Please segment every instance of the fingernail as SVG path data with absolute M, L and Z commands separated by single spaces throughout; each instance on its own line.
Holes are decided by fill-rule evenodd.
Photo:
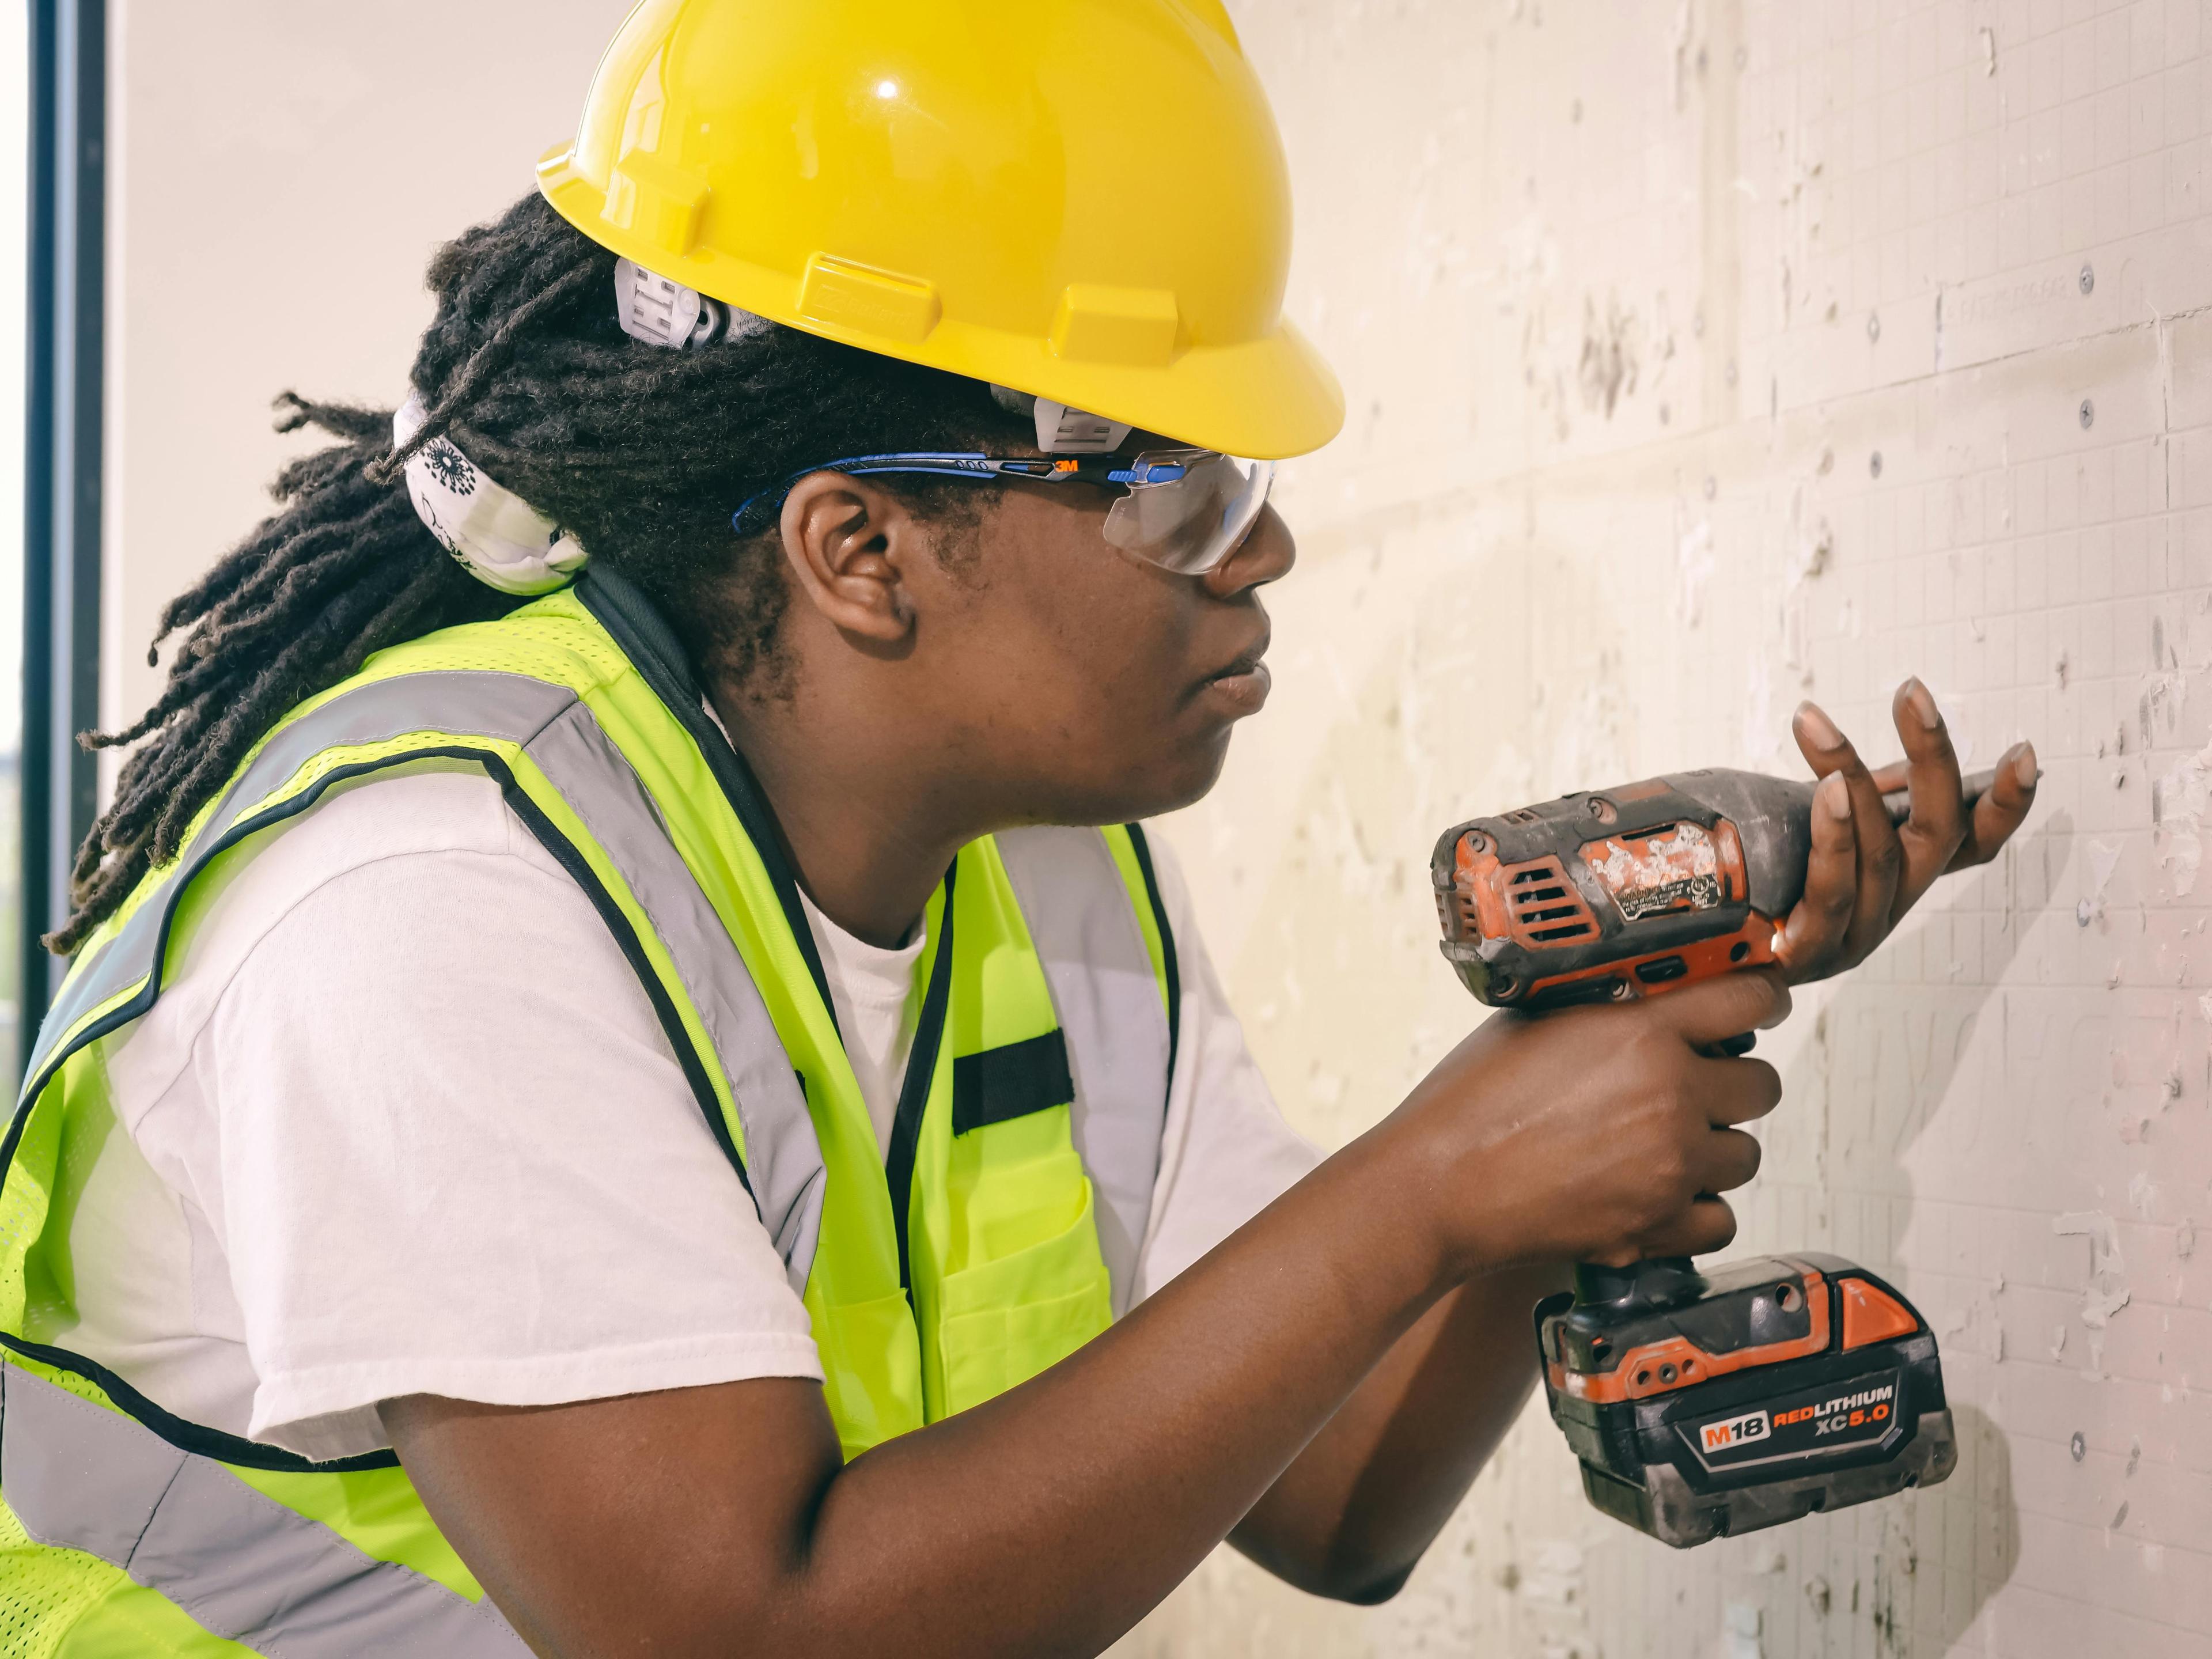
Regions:
M 2037 757 L 2031 742 L 2023 741 L 2017 748 L 2016 757 L 2012 763 L 2014 778 L 2021 788 L 2031 790 L 2036 787 L 2039 776 Z
M 1925 729 L 1932 732 L 1940 728 L 1943 721 L 1933 696 L 1916 676 L 1906 682 L 1904 689 L 1906 701 L 1910 703 Z
M 1844 747 L 1844 739 L 1839 730 L 1817 705 L 1808 700 L 1801 702 L 1796 714 L 1796 721 L 1818 748 L 1826 751 Z
M 1850 820 L 1850 808 L 1843 775 L 1834 772 L 1821 781 L 1816 789 L 1816 794 L 1823 809 L 1831 818 L 1845 823 Z

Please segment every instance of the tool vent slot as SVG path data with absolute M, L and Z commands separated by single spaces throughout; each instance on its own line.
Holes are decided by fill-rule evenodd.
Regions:
M 1462 937 L 1473 939 L 1480 939 L 1486 936 L 1478 905 L 1472 892 L 1462 889 L 1456 895 L 1456 907 Z
M 1532 945 L 1559 945 L 1595 936 L 1599 930 L 1586 904 L 1555 857 L 1540 860 L 1513 872 L 1508 888 L 1509 905 L 1515 928 Z
M 1468 894 L 1456 890 L 1440 890 L 1435 895 L 1440 928 L 1447 939 L 1480 938 L 1474 907 Z

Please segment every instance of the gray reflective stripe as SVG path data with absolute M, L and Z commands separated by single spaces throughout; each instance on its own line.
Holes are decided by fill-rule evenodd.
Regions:
M 46 1015 L 26 1079 L 35 1081 L 46 1071 L 54 1047 L 87 1013 L 146 978 L 154 969 L 167 913 L 185 885 L 205 863 L 240 816 L 325 749 L 377 743 L 422 730 L 459 730 L 520 743 L 526 741 L 577 698 L 572 690 L 525 676 L 469 671 L 440 671 L 374 683 L 343 696 L 278 732 L 225 793 L 184 860 L 66 984 Z M 468 711 L 460 727 L 441 725 L 442 717 L 458 708 Z
M 529 1650 L 488 1599 L 476 1603 L 411 1569 L 369 1557 L 337 1534 L 249 1487 L 216 1462 L 179 1450 L 145 1428 L 11 1364 L 0 1366 L 0 1492 L 26 1531 L 39 1543 L 81 1550 L 123 1569 L 133 1581 L 165 1595 L 211 1633 L 280 1659 L 359 1659 L 359 1656 L 440 1656 L 441 1659 L 526 1659 Z
M 712 1043 L 744 1131 L 744 1160 L 756 1200 L 795 1289 L 803 1291 L 817 1245 L 827 1175 L 812 1122 L 781 1042 L 739 952 L 669 835 L 661 816 L 635 769 L 572 690 L 524 676 L 479 671 L 435 671 L 374 683 L 338 697 L 284 728 L 227 793 L 187 858 L 76 978 L 46 1023 L 32 1077 L 43 1069 L 49 1044 L 84 1014 L 153 972 L 164 915 L 240 817 L 324 750 L 374 743 L 417 732 L 495 738 L 520 744 L 615 866 L 661 940 Z
M 1149 1217 L 1164 1139 L 1170 1036 L 1159 987 L 1128 890 L 1101 832 L 1094 829 L 1040 827 L 1001 832 L 994 838 L 1044 971 L 1066 1045 L 1077 1095 L 1071 1115 L 1074 1142 L 1093 1185 L 1100 1248 L 1111 1276 L 1114 1314 L 1125 1311 Z
M 719 915 L 671 838 L 659 810 L 635 770 L 584 705 L 579 702 L 541 732 L 530 746 L 530 755 L 578 812 L 650 918 L 718 1054 L 744 1129 L 745 1167 L 763 1221 L 784 1260 L 793 1291 L 803 1295 L 817 1244 L 826 1182 L 825 1164 L 803 1093 L 763 998 Z

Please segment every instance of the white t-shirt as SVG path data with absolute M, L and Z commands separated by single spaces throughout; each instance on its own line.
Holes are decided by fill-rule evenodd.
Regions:
M 841 1038 L 870 1115 L 879 1152 L 887 1157 L 900 1094 L 918 1022 L 921 999 L 911 994 L 927 935 L 921 925 L 905 944 L 891 950 L 869 945 L 827 918 L 802 890 L 799 899 L 820 956 Z
M 336 792 L 227 873 L 180 926 L 181 960 L 152 1012 L 100 1045 L 123 1137 L 105 1150 L 70 1222 L 82 1326 L 55 1336 L 184 1419 L 325 1460 L 382 1448 L 377 1401 L 419 1392 L 513 1406 L 545 1404 L 768 1376 L 820 1376 L 806 1315 L 745 1193 L 714 1141 L 635 975 L 587 899 L 478 773 L 424 769 Z M 1133 1306 L 1256 1213 L 1319 1160 L 1276 1111 L 1200 941 L 1177 864 L 1157 841 L 1157 867 L 1182 966 L 1181 1045 L 1148 1232 L 1120 1299 Z M 885 1141 L 911 1034 L 907 993 L 921 941 L 890 952 L 864 945 L 809 910 L 878 1140 Z

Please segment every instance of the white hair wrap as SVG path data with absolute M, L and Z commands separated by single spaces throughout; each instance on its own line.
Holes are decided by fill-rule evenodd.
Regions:
M 581 544 L 473 464 L 447 438 L 441 435 L 418 451 L 405 463 L 404 476 L 413 506 L 427 529 L 478 580 L 502 592 L 526 596 L 549 592 L 574 579 L 589 557 Z M 404 446 L 422 427 L 426 412 L 419 395 L 413 395 L 393 417 L 394 446 Z

